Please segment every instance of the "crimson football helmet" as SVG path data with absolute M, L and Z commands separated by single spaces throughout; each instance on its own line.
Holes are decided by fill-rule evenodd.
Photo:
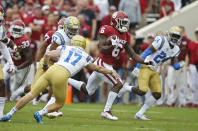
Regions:
M 4 20 L 4 11 L 1 5 L 0 8 L 0 25 L 2 25 Z
M 111 21 L 111 25 L 115 28 L 120 32 L 123 33 L 123 32 L 127 32 L 129 28 L 130 21 L 127 14 L 125 12 L 121 11 L 116 11 L 118 12 L 114 12 L 112 15 Z
M 10 28 L 11 36 L 15 37 L 13 38 L 18 38 L 22 36 L 23 36 L 24 32 L 25 25 L 22 20 L 14 20 L 12 23 L 11 27 Z
M 58 30 L 61 29 L 63 29 L 64 23 L 66 19 L 67 18 L 61 18 L 58 23 Z

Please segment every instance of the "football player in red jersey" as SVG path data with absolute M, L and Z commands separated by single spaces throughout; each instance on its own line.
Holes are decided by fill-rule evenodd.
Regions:
M 144 60 L 139 57 L 130 46 L 129 41 L 130 43 L 130 36 L 128 32 L 129 26 L 129 22 L 130 24 L 128 17 L 125 13 L 121 11 L 117 11 L 112 15 L 111 24 L 112 25 L 105 25 L 100 28 L 99 33 L 99 56 L 97 60 L 95 62 L 96 65 L 102 66 L 108 69 L 112 70 L 116 60 L 122 50 L 125 49 L 126 53 L 137 62 L 144 63 L 144 64 L 148 64 L 151 62 L 145 63 Z M 79 87 L 74 87 L 84 92 L 85 94 L 92 95 L 99 86 L 100 82 L 106 82 L 113 86 L 112 90 L 109 93 L 106 105 L 104 111 L 101 113 L 101 117 L 106 118 L 112 120 L 118 120 L 118 118 L 117 117 L 112 115 L 111 111 L 111 107 L 118 94 L 118 93 L 123 86 L 122 81 L 123 80 L 118 80 L 114 79 L 111 75 L 104 75 L 100 73 L 94 72 L 93 72 L 89 78 L 88 81 L 87 86 L 79 84 Z M 111 38 L 111 44 L 109 44 L 108 39 Z
M 18 97 L 16 96 L 18 96 L 25 92 L 24 91 L 25 86 L 26 86 L 32 83 L 32 80 L 27 78 L 31 76 L 29 75 L 29 71 L 31 67 L 32 61 L 33 63 L 32 57 L 32 53 L 30 47 L 30 39 L 24 35 L 24 31 L 25 25 L 21 20 L 14 20 L 10 28 L 10 34 L 7 35 L 8 38 L 12 40 L 12 43 L 11 43 L 6 46 L 10 47 L 10 53 L 13 61 L 16 68 L 16 72 L 12 75 L 14 75 L 14 81 L 13 86 L 11 86 L 12 95 L 11 96 L 10 100 L 13 101 Z M 3 70 L 4 72 L 5 78 L 8 78 L 11 74 L 7 72 L 7 66 L 4 66 Z

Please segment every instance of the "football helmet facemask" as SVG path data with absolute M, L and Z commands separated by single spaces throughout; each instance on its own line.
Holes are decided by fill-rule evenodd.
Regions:
M 78 19 L 76 18 L 78 17 L 70 16 L 66 18 L 64 24 L 63 28 L 68 37 L 71 38 L 79 32 L 80 27 L 80 23 Z
M 111 21 L 111 25 L 115 28 L 120 32 L 123 33 L 123 32 L 127 32 L 129 28 L 130 21 L 126 13 L 122 11 L 116 11 L 118 12 L 114 12 L 112 15 Z
M 70 45 L 73 46 L 78 46 L 84 49 L 86 48 L 86 41 L 84 37 L 79 35 L 75 35 L 74 37 L 73 35 Z
M 174 26 L 170 28 L 167 34 L 168 39 L 169 43 L 173 46 L 176 45 L 180 45 L 182 38 L 182 32 L 180 28 L 176 26 Z
M 11 36 L 15 37 L 13 38 L 18 38 L 22 36 L 24 33 L 25 23 L 24 25 L 23 21 L 19 20 L 15 20 L 14 22 L 13 20 L 11 27 L 10 28 Z

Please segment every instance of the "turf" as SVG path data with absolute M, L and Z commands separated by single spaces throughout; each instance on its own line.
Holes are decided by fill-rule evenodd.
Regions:
M 100 118 L 100 113 L 105 105 L 101 104 L 77 104 L 65 105 L 61 110 L 64 114 L 64 116 L 52 120 L 45 117 L 43 118 L 44 124 L 37 124 L 33 117 L 33 113 L 38 110 L 41 109 L 44 104 L 40 104 L 35 106 L 28 104 L 25 108 L 19 111 L 15 114 L 10 122 L 0 122 L 0 131 L 198 131 L 198 109 L 180 108 L 155 107 L 153 107 L 145 114 L 153 120 L 149 121 L 145 121 L 135 120 L 133 117 L 135 113 L 140 107 L 136 106 L 128 105 L 114 105 L 112 110 L 114 114 L 119 117 L 119 121 L 113 121 L 107 120 Z M 15 103 L 6 103 L 5 112 L 7 112 L 13 107 Z

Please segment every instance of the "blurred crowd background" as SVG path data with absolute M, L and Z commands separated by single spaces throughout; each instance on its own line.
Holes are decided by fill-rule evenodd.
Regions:
M 136 38 L 135 31 L 163 17 L 169 17 L 174 11 L 178 11 L 185 6 L 196 0 L 0 0 L 0 3 L 3 7 L 5 11 L 5 26 L 8 31 L 13 20 L 20 19 L 26 24 L 25 33 L 31 40 L 31 46 L 34 57 L 37 50 L 42 43 L 43 42 L 45 33 L 51 30 L 57 30 L 58 22 L 62 17 L 75 16 L 79 19 L 81 27 L 79 33 L 86 38 L 88 45 L 87 51 L 95 58 L 97 58 L 98 50 L 97 32 L 101 25 L 109 25 L 111 20 L 111 15 L 118 10 L 122 10 L 129 16 L 130 22 L 130 27 L 129 32 L 132 38 L 130 44 L 139 55 L 154 41 L 156 34 L 150 33 L 143 37 Z M 163 96 L 156 104 L 160 106 L 164 105 L 170 107 L 176 106 L 183 107 L 187 106 L 190 107 L 197 107 L 198 103 L 198 82 L 197 84 L 198 75 L 197 71 L 198 67 L 198 28 L 191 31 L 195 34 L 196 41 L 192 41 L 188 38 L 188 34 L 185 34 L 185 25 L 179 25 L 183 32 L 183 38 L 180 46 L 181 50 L 181 53 L 179 57 L 179 61 L 183 61 L 186 63 L 185 67 L 178 71 L 174 70 L 169 61 L 166 62 L 160 67 L 159 72 L 162 80 Z M 131 77 L 131 72 L 136 64 L 131 60 L 128 57 L 123 51 L 116 62 L 115 68 L 125 83 L 132 85 L 137 85 L 137 78 Z M 106 101 L 108 91 L 112 88 L 107 84 L 105 82 L 93 96 L 85 96 L 73 88 L 73 102 L 93 102 L 102 103 Z M 139 97 L 132 93 L 127 93 L 121 98 L 117 99 L 116 103 L 121 104 L 136 104 L 141 105 L 144 101 L 145 97 Z M 73 77 L 76 79 L 86 82 L 91 72 L 84 69 Z M 40 98 L 40 101 L 46 101 L 50 97 L 46 94 Z M 10 96 L 9 87 L 9 81 L 7 84 L 8 92 L 7 90 L 8 97 Z M 163 34 L 163 32 L 159 32 L 159 34 Z M 149 95 L 150 91 L 146 94 Z

